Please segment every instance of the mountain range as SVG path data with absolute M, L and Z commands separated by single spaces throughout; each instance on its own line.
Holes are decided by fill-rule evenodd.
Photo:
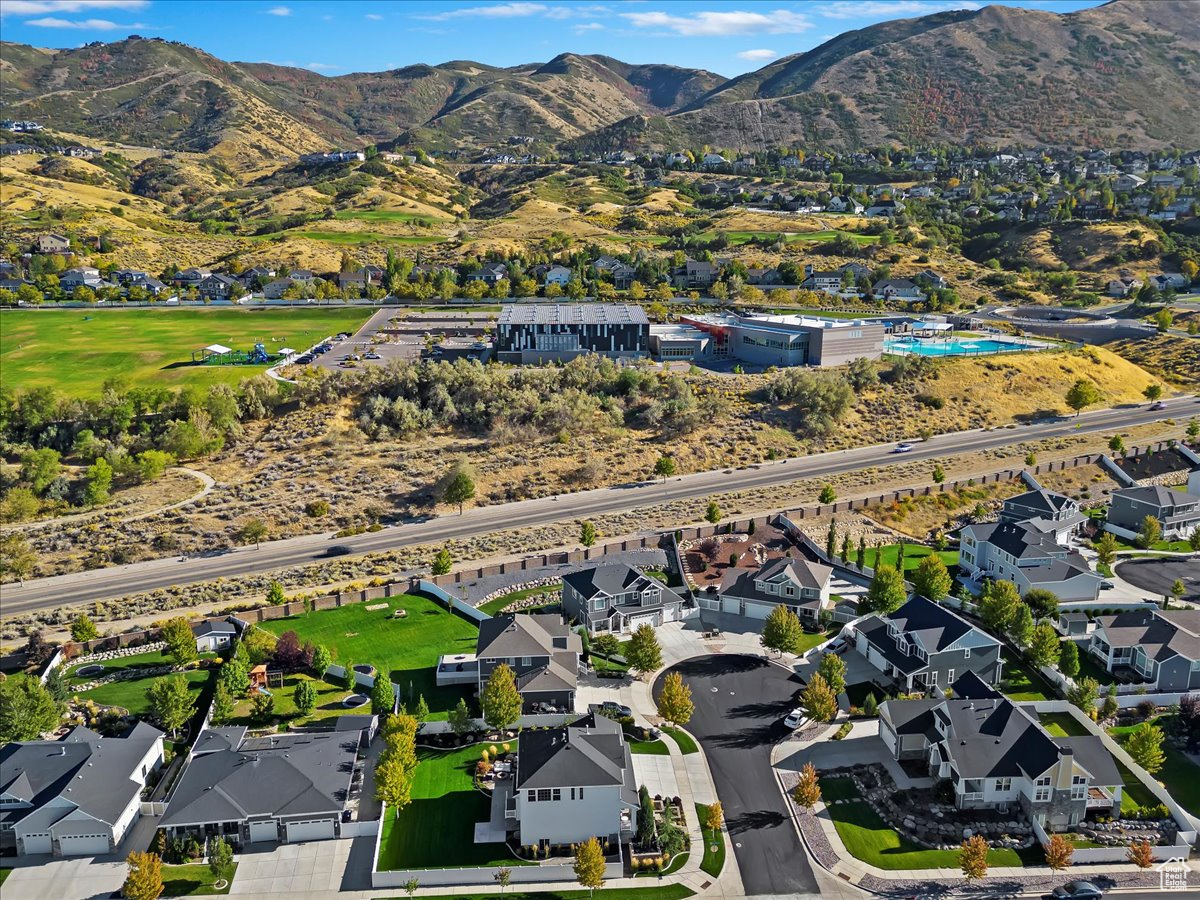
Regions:
M 0 110 L 4 117 L 34 119 L 71 134 L 179 150 L 214 151 L 227 141 L 266 159 L 308 150 L 373 143 L 410 144 L 433 148 L 498 146 L 515 137 L 590 150 L 716 146 L 745 150 L 794 144 L 843 150 L 888 144 L 974 144 L 1012 146 L 1131 147 L 1200 146 L 1200 21 L 1194 0 L 1114 0 L 1102 6 L 1066 14 L 999 6 L 886 22 L 840 35 L 805 53 L 788 56 L 732 80 L 701 69 L 629 64 L 604 56 L 561 54 L 548 62 L 502 68 L 462 61 L 332 77 L 273 64 L 227 62 L 185 44 L 137 37 L 58 51 L 5 42 L 0 45 Z

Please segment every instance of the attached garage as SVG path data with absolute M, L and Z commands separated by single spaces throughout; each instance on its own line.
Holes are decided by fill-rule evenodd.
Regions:
M 769 615 L 776 605 L 757 601 L 746 600 L 744 604 L 744 615 L 749 618 L 759 620 L 766 619 Z
M 249 824 L 249 840 L 251 843 L 271 841 L 278 841 L 278 829 L 276 820 L 271 819 L 263 821 L 251 821 Z
M 110 852 L 109 834 L 91 834 L 64 836 L 59 838 L 59 846 L 61 855 L 65 857 L 70 856 L 92 856 L 106 854 Z
M 740 598 L 725 595 L 722 599 L 721 611 L 728 614 L 740 615 L 742 603 Z
M 331 839 L 335 837 L 335 820 L 331 819 L 289 822 L 286 825 L 287 841 L 291 843 L 303 841 Z
M 25 854 L 49 854 L 52 850 L 51 837 L 49 833 L 24 834 L 22 837 L 23 845 Z

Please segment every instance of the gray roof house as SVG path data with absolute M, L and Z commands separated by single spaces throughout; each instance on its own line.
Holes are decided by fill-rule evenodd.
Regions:
M 701 606 L 757 619 L 765 619 L 778 605 L 788 606 L 804 622 L 815 625 L 822 612 L 832 608 L 831 587 L 833 572 L 831 567 L 802 558 L 780 558 L 767 562 L 756 571 L 734 570 L 733 577 L 721 584 L 719 600 L 701 596 Z
M 586 626 L 590 632 L 629 633 L 642 624 L 648 624 L 655 627 L 680 618 L 684 599 L 676 592 L 655 579 L 626 564 L 601 564 L 566 574 L 563 578 L 562 604 L 564 613 L 572 620 Z
M 1037 519 L 1024 522 L 1005 522 L 971 524 L 960 531 L 960 566 L 972 580 L 1005 579 L 1013 582 L 1022 596 L 1034 587 L 1049 590 L 1063 600 L 1096 600 L 1103 578 L 1091 570 L 1087 562 L 1079 553 L 1059 544 L 1054 533 L 1042 530 Z
M 567 725 L 546 730 L 526 730 L 520 735 L 513 779 L 499 782 L 493 796 L 493 822 L 502 808 L 507 831 L 515 832 L 520 845 L 568 844 L 583 841 L 594 836 L 615 844 L 629 839 L 636 829 L 639 803 L 631 752 L 618 722 L 591 713 Z
M 10 743 L 0 749 L 0 849 L 15 849 L 17 855 L 50 854 L 56 857 L 101 855 L 115 851 L 140 815 L 140 798 L 148 777 L 163 761 L 163 732 L 141 722 L 123 738 L 106 737 L 79 725 L 60 740 Z
M 196 640 L 197 651 L 201 653 L 216 652 L 221 649 L 228 648 L 237 635 L 237 627 L 230 621 L 226 620 L 218 621 L 206 620 L 192 625 L 192 630 Z
M 1111 673 L 1120 672 L 1150 686 L 1150 690 L 1166 692 L 1184 692 L 1200 688 L 1200 610 L 1192 609 L 1175 610 L 1139 609 L 1094 618 L 1094 627 L 1086 649 Z
M 995 692 L 965 691 L 972 696 L 958 696 L 957 685 L 953 699 L 891 700 L 879 705 L 880 735 L 894 758 L 923 761 L 932 777 L 952 783 L 956 807 L 967 809 L 1018 809 L 1048 831 L 1063 830 L 1081 823 L 1088 814 L 1110 815 L 1120 806 L 1123 778 L 1098 736 L 1054 737 L 1029 712 Z
M 558 614 L 504 614 L 480 622 L 476 653 L 477 687 L 481 693 L 494 668 L 505 662 L 514 670 L 517 687 L 524 701 L 525 710 L 532 713 L 546 710 L 574 712 L 579 662 L 583 641 Z
M 1028 523 L 1045 533 L 1053 535 L 1055 542 L 1062 543 L 1087 520 L 1078 502 L 1062 494 L 1037 488 L 1004 500 L 1000 517 L 1000 522 Z
M 223 836 L 239 847 L 258 842 L 293 842 L 337 837 L 340 831 L 342 813 L 346 808 L 358 777 L 357 755 L 361 731 L 274 734 L 261 737 L 248 737 L 246 727 L 207 728 L 198 738 L 185 769 L 171 795 L 169 804 L 160 824 L 170 835 Z
M 1123 537 L 1130 538 L 1137 536 L 1145 516 L 1155 516 L 1162 527 L 1163 538 L 1167 540 L 1186 539 L 1200 524 L 1200 495 L 1193 494 L 1156 485 L 1150 485 L 1118 489 L 1112 493 L 1105 529 Z
M 971 624 L 948 608 L 920 596 L 915 596 L 890 615 L 872 614 L 853 625 L 855 650 L 886 679 L 897 683 L 904 692 L 924 691 L 939 693 L 967 673 L 973 673 L 988 685 L 996 685 L 1001 679 L 1003 662 L 1000 642 Z

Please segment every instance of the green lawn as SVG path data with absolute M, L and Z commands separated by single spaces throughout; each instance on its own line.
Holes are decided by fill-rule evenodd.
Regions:
M 384 600 L 356 604 L 265 622 L 262 627 L 277 635 L 294 630 L 302 643 L 309 641 L 329 647 L 339 665 L 369 663 L 386 672 L 401 690 L 403 701 L 412 708 L 418 695 L 424 695 L 433 719 L 445 718 L 446 712 L 456 704 L 460 696 L 467 696 L 469 686 L 437 687 L 435 679 L 435 669 L 438 657 L 444 654 L 474 652 L 478 632 L 475 626 L 426 597 L 406 594 Z M 407 610 L 407 618 L 392 619 L 392 611 L 399 608 Z M 386 609 L 367 610 L 377 603 L 387 603 Z
M 0 382 L 6 390 L 51 386 L 77 397 L 99 397 L 104 380 L 115 376 L 132 386 L 150 385 L 176 387 L 188 384 L 236 383 L 264 371 L 266 365 L 210 366 L 190 364 L 192 351 L 214 343 L 249 352 L 255 343 L 263 342 L 269 352 L 288 346 L 299 350 L 340 331 L 356 331 L 372 312 L 363 308 L 322 308 L 300 307 L 284 309 L 255 309 L 141 308 L 135 309 L 5 310 L 0 313 Z
M 838 625 L 825 632 L 818 631 L 814 633 L 810 633 L 806 631 L 801 635 L 799 647 L 796 655 L 802 655 L 817 646 L 829 640 L 837 635 L 840 631 L 842 626 Z
M 636 754 L 651 755 L 669 755 L 669 749 L 665 742 L 660 739 L 652 741 L 637 741 L 631 740 L 628 742 L 632 753 Z
M 672 874 L 679 870 L 687 861 L 689 856 L 689 852 L 685 851 L 671 859 L 670 863 L 660 872 L 654 871 L 638 871 L 635 876 L 639 878 L 655 878 Z
M 342 232 L 338 231 L 303 230 L 286 232 L 288 236 L 328 242 L 341 245 L 393 244 L 412 245 L 428 245 L 442 243 L 447 238 L 436 235 L 392 235 L 369 231 Z
M 915 569 L 924 557 L 936 552 L 948 568 L 957 564 L 958 560 L 958 552 L 953 550 L 935 551 L 931 548 L 923 545 L 905 543 L 904 571 L 909 571 Z M 891 544 L 878 548 L 867 548 L 865 555 L 865 565 L 870 568 L 875 568 L 877 560 L 881 558 L 884 564 L 896 567 L 899 553 L 899 544 Z M 849 559 L 852 565 L 856 562 L 856 549 L 853 548 Z
M 380 845 L 379 870 L 391 870 L 413 868 L 445 868 L 461 866 L 512 866 L 528 864 L 513 857 L 506 844 L 474 844 L 474 824 L 488 819 L 491 799 L 474 788 L 471 773 L 485 745 L 474 745 L 449 751 L 418 749 L 419 760 L 412 789 L 412 802 L 397 815 L 390 809 L 386 811 Z
M 537 595 L 547 595 L 545 604 L 522 610 L 522 612 L 528 613 L 535 612 L 547 606 L 554 606 L 560 603 L 560 589 L 552 585 L 527 588 L 510 592 L 499 596 L 477 607 L 480 611 L 492 616 L 500 614 L 503 609 L 510 604 Z
M 1003 679 L 1000 689 L 1009 699 L 1016 701 L 1037 701 L 1055 698 L 1053 693 L 1046 693 L 1044 684 L 1040 676 L 1032 672 L 1024 661 L 1012 654 L 1005 646 L 1002 650 L 1004 663 L 1003 668 Z
M 1151 776 L 1163 784 L 1172 797 L 1191 814 L 1200 816 L 1200 768 L 1187 757 L 1184 753 L 1164 742 L 1163 747 L 1165 760 L 1162 768 Z M 1144 788 L 1119 761 L 1118 766 L 1126 782 L 1126 789 L 1123 793 L 1131 793 L 1129 785 L 1134 784 L 1132 802 L 1144 805 L 1156 805 L 1160 802 Z M 1109 729 L 1109 733 L 1123 746 L 1134 726 Z M 1171 717 L 1163 716 L 1152 721 L 1169 733 L 1172 729 Z M 1123 808 L 1128 809 L 1130 805 L 1123 801 Z
M 223 895 L 228 894 L 236 873 L 236 862 L 224 888 L 218 889 L 213 886 L 215 880 L 207 864 L 162 865 L 163 893 L 159 896 L 176 897 L 182 896 Z
M 665 728 L 662 732 L 676 743 L 683 755 L 693 754 L 700 751 L 694 739 L 687 733 L 679 729 Z
M 362 711 L 344 707 L 341 702 L 349 693 L 345 687 L 323 680 L 317 680 L 303 674 L 285 676 L 282 688 L 270 687 L 271 694 L 274 699 L 273 722 L 291 725 L 307 725 L 321 720 Z M 315 682 L 317 689 L 317 703 L 309 717 L 303 716 L 295 705 L 293 697 L 296 685 L 302 681 Z M 229 725 L 259 726 L 263 724 L 251 718 L 252 701 L 248 698 L 237 703 Z
M 822 243 L 832 241 L 840 235 L 848 237 L 860 246 L 876 243 L 880 238 L 876 235 L 868 235 L 836 230 L 822 230 L 818 231 L 797 233 L 764 231 L 723 231 L 732 247 L 748 243 L 754 240 L 781 234 L 785 243 L 806 242 L 804 243 L 818 242 Z M 709 241 L 717 235 L 719 229 L 702 233 L 699 237 Z
M 724 865 L 726 850 L 724 832 L 710 833 L 703 825 L 708 808 L 707 804 L 696 803 L 696 810 L 698 818 L 705 841 L 701 870 L 712 877 L 718 877 Z
M 922 848 L 912 843 L 889 827 L 865 801 L 832 805 L 827 808 L 838 833 L 848 852 L 857 859 L 886 870 L 942 868 L 958 869 L 960 853 L 956 850 L 938 850 Z M 1022 866 L 1021 857 L 1014 851 L 992 849 L 988 855 L 989 866 Z
M 1086 736 L 1091 733 L 1069 713 L 1039 713 L 1038 718 L 1043 727 L 1052 735 L 1056 737 L 1063 737 Z
M 406 224 L 417 222 L 427 221 L 435 223 L 449 221 L 445 218 L 436 215 L 392 210 L 366 209 L 368 210 L 345 210 L 335 213 L 334 218 L 338 220 L 358 220 L 375 223 L 385 223 L 396 222 Z
M 1107 671 L 1081 646 L 1079 652 L 1079 670 L 1078 677 L 1090 677 L 1094 679 L 1102 686 L 1106 686 L 1114 682 L 1113 676 Z
M 819 781 L 822 799 L 827 802 L 838 800 L 854 799 L 860 795 L 852 779 L 841 777 L 822 777 Z
M 8 867 L 0 867 L 0 886 L 2 886 L 7 879 L 12 873 L 13 869 Z
M 90 699 L 101 705 L 124 707 L 137 716 L 149 714 L 149 705 L 144 694 L 156 678 L 152 675 L 120 681 L 112 682 L 87 691 L 72 691 L 73 695 L 85 700 Z M 95 663 L 110 671 L 125 668 L 144 668 L 148 670 L 171 662 L 160 650 L 141 654 Z M 216 669 L 192 669 L 182 672 L 192 693 L 198 695 Z M 81 666 L 75 665 L 68 674 L 68 682 L 72 687 L 90 680 L 78 677 L 75 673 Z M 212 658 L 212 654 L 206 654 L 204 658 Z
M 660 886 L 648 886 L 644 888 L 604 888 L 600 895 L 601 900 L 681 900 L 693 896 L 695 892 L 680 883 Z M 498 892 L 451 895 L 442 895 L 445 900 L 523 900 L 595 900 L 592 892 L 585 890 L 572 890 L 570 891 L 542 891 L 531 893 L 510 891 L 502 894 Z M 407 897 L 393 897 L 384 900 L 407 900 Z

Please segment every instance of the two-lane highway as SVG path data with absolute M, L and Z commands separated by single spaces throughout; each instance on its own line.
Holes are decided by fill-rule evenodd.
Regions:
M 823 477 L 895 463 L 938 458 L 1071 434 L 1114 431 L 1173 418 L 1184 420 L 1200 413 L 1195 397 L 1168 400 L 1160 411 L 1144 406 L 1100 410 L 1075 417 L 1059 417 L 1028 425 L 943 434 L 913 445 L 911 452 L 897 456 L 892 443 L 764 463 L 743 469 L 707 471 L 656 482 L 606 488 L 469 510 L 461 515 L 450 515 L 402 524 L 371 533 L 335 540 L 359 555 L 613 513 L 712 494 L 783 485 L 801 479 Z M 191 584 L 321 561 L 334 541 L 329 534 L 298 536 L 214 555 L 181 560 L 176 557 L 29 581 L 21 585 L 5 585 L 0 593 L 0 613 L 15 615 L 39 609 L 115 598 L 165 587 Z

